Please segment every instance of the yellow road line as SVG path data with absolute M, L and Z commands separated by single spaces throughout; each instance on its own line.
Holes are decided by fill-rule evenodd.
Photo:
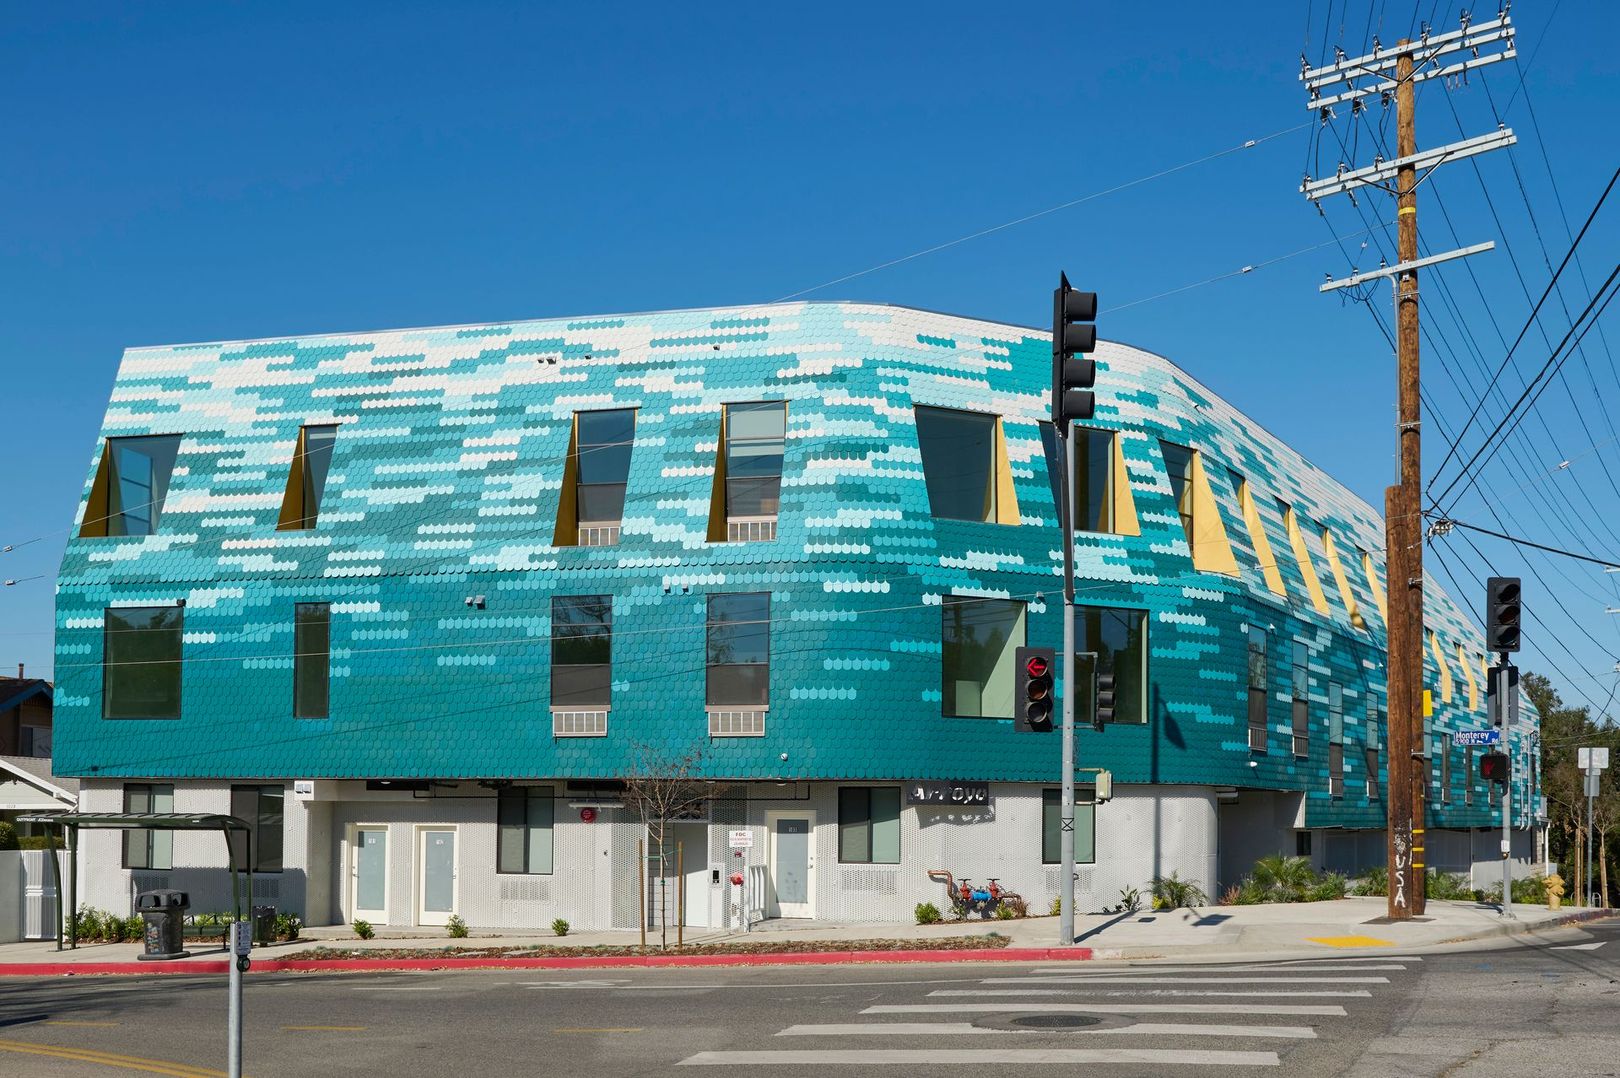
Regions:
M 361 1026 L 319 1025 L 295 1025 L 293 1026 L 283 1026 L 282 1030 L 287 1032 L 310 1031 L 336 1031 L 351 1032 L 364 1031 L 369 1027 Z
M 80 1027 L 115 1027 L 121 1023 L 114 1021 L 63 1020 L 47 1020 L 42 1024 L 57 1026 Z
M 642 1031 L 642 1027 L 608 1027 L 602 1028 L 580 1027 L 571 1027 L 567 1028 L 558 1028 L 553 1031 L 557 1033 L 632 1033 Z
M 132 1071 L 163 1075 L 169 1078 L 225 1078 L 224 1072 L 176 1062 L 155 1060 L 85 1049 L 72 1048 L 0 1039 L 0 1051 L 91 1063 Z

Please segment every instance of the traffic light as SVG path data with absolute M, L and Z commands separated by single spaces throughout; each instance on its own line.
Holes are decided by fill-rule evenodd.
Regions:
M 1082 357 L 1095 349 L 1097 302 L 1096 293 L 1073 290 L 1062 273 L 1059 287 L 1054 291 L 1053 344 L 1052 420 L 1059 434 L 1066 434 L 1071 419 L 1088 420 L 1094 415 L 1094 396 L 1091 390 L 1095 380 L 1095 361 Z
M 1506 754 L 1495 752 L 1485 754 L 1480 757 L 1480 772 L 1481 778 L 1487 781 L 1506 785 L 1509 779 L 1510 769 L 1510 759 Z
M 1092 723 L 1094 730 L 1101 731 L 1104 724 L 1113 722 L 1115 709 L 1115 680 L 1113 674 L 1099 672 L 1096 678 L 1096 688 Z
M 1051 730 L 1054 698 L 1054 681 L 1055 651 L 1050 648 L 1021 647 L 1016 650 L 1016 729 L 1027 732 L 1045 732 Z
M 1487 650 L 1491 652 L 1511 652 L 1520 650 L 1521 622 L 1521 583 L 1519 578 L 1503 577 L 1491 577 L 1487 581 L 1486 626 Z

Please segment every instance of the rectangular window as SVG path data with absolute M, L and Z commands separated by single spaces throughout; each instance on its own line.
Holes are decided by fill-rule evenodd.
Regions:
M 785 445 L 786 401 L 730 404 L 726 408 L 726 513 L 728 521 L 770 519 L 777 518 Z
M 576 412 L 576 489 L 578 525 L 582 532 L 588 529 L 616 528 L 621 522 L 633 445 L 636 416 L 635 409 Z
M 1464 751 L 1463 792 L 1463 802 L 1465 806 L 1471 806 L 1473 802 L 1474 782 L 1474 746 L 1465 746 Z
M 281 872 L 283 868 L 284 787 L 279 785 L 232 785 L 231 790 L 231 815 L 249 823 L 251 838 L 252 872 Z M 244 864 L 246 855 L 241 846 L 245 837 L 239 832 L 230 832 L 233 864 Z
M 1376 750 L 1381 745 L 1381 727 L 1382 717 L 1376 701 L 1369 699 L 1367 704 L 1366 727 L 1366 738 L 1369 748 Z
M 551 685 L 551 706 L 555 709 L 580 710 L 604 710 L 611 706 L 611 675 L 612 597 L 608 595 L 554 596 L 552 600 Z
M 1193 451 L 1189 448 L 1162 441 L 1161 447 L 1172 489 L 1172 494 L 1190 549 L 1193 545 L 1195 537 L 1193 501 L 1194 496 Z
M 1378 750 L 1372 746 L 1364 750 L 1365 772 L 1365 795 L 1368 800 L 1376 800 L 1379 796 L 1379 759 Z
M 514 786 L 499 789 L 497 797 L 498 835 L 497 872 L 509 874 L 549 874 L 553 872 L 553 837 L 554 811 L 553 788 L 549 786 Z
M 1069 439 L 1070 450 L 1075 454 L 1075 488 L 1073 501 L 1074 527 L 1077 531 L 1109 533 L 1115 532 L 1113 474 L 1114 436 L 1112 432 L 1073 426 Z
M 1093 713 L 1090 693 L 1094 675 L 1111 674 L 1114 679 L 1114 723 L 1145 724 L 1147 720 L 1148 681 L 1147 676 L 1147 615 L 1145 611 L 1119 608 L 1076 606 L 1075 611 L 1077 646 L 1076 672 L 1078 685 L 1076 705 L 1078 715 L 1089 716 Z
M 1329 792 L 1331 797 L 1342 797 L 1344 793 L 1344 750 L 1343 689 L 1339 683 L 1330 681 L 1328 693 L 1328 732 Z
M 181 440 L 181 435 L 160 435 L 111 438 L 107 440 L 80 530 L 80 536 L 146 536 L 156 532 Z
M 1251 625 L 1248 629 L 1248 655 L 1247 672 L 1248 694 L 1248 742 L 1251 751 L 1267 752 L 1268 683 L 1268 635 L 1266 630 Z
M 840 787 L 839 792 L 838 860 L 843 863 L 898 864 L 900 860 L 900 788 L 885 788 Z
M 710 707 L 764 708 L 769 702 L 770 593 L 712 595 L 708 599 L 706 700 Z
M 942 601 L 942 714 L 949 716 L 1007 718 L 1014 716 L 1015 649 L 1026 644 L 1026 604 L 1020 601 L 945 596 Z
M 124 832 L 124 848 L 123 867 L 135 869 L 149 869 L 168 870 L 172 868 L 172 830 L 137 829 Z M 124 813 L 174 813 L 174 788 L 172 784 L 151 784 L 129 783 L 123 789 Z
M 1295 756 L 1304 757 L 1309 756 L 1309 696 L 1308 649 L 1303 642 L 1296 640 L 1293 644 L 1291 675 L 1292 705 L 1292 751 Z
M 1439 786 L 1439 801 L 1443 804 L 1449 804 L 1452 799 L 1452 784 L 1451 751 L 1446 739 L 1442 736 L 1437 735 L 1434 739 L 1434 752 L 1438 756 L 1440 769 Z
M 1075 828 L 1075 864 L 1095 864 L 1095 815 L 1094 788 L 1077 786 L 1074 814 Z M 1042 864 L 1059 864 L 1061 860 L 1061 789 L 1048 788 L 1043 790 L 1042 807 Z
M 916 406 L 915 420 L 931 513 L 935 518 L 987 522 L 998 520 L 996 500 L 996 417 L 992 415 L 923 406 Z
M 181 708 L 183 608 L 178 605 L 134 608 L 107 608 L 104 616 L 103 717 L 107 719 L 179 719 Z
M 336 425 L 306 425 L 301 428 L 295 450 L 277 530 L 308 530 L 316 527 L 338 429 Z
M 294 662 L 294 718 L 329 718 L 330 649 L 330 603 L 300 603 L 295 605 Z

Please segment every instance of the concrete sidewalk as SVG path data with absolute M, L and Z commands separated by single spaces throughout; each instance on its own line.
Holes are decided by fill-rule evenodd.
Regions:
M 1430 901 L 1423 919 L 1397 923 L 1379 923 L 1387 910 L 1384 898 L 1348 898 L 1328 902 L 1215 907 L 1077 917 L 1074 957 L 1098 959 L 1194 958 L 1255 958 L 1304 953 L 1403 951 L 1469 940 L 1527 934 L 1601 916 L 1614 916 L 1613 911 L 1514 906 L 1515 921 L 1504 921 L 1495 907 L 1472 902 Z M 868 950 L 874 940 L 924 941 L 998 934 L 1008 939 L 1006 958 L 1016 960 L 1017 953 L 1059 947 L 1057 917 L 957 922 L 936 925 L 767 921 L 747 933 L 689 928 L 683 935 L 686 945 L 718 946 L 812 941 L 844 951 Z M 641 941 L 637 932 L 611 931 L 557 935 L 512 935 L 474 929 L 469 938 L 453 939 L 434 929 L 379 929 L 375 939 L 359 940 L 346 925 L 308 929 L 300 940 L 254 949 L 255 963 L 271 963 L 297 952 L 326 947 L 334 960 L 366 959 L 397 948 L 434 951 L 555 947 L 635 947 Z M 10 967 L 60 967 L 60 971 L 136 962 L 140 944 L 85 944 L 58 952 L 53 941 L 0 944 L 0 976 Z M 177 971 L 192 966 L 211 968 L 225 957 L 219 944 L 193 943 L 187 960 L 142 964 L 143 971 Z M 984 957 L 986 948 L 972 951 L 926 950 L 911 960 L 946 961 Z M 656 948 L 659 933 L 649 929 L 647 943 Z M 671 928 L 668 941 L 673 949 L 678 934 Z M 569 965 L 590 963 L 589 955 Z

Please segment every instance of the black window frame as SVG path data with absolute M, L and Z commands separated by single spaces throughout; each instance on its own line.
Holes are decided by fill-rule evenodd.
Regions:
M 1252 752 L 1268 753 L 1269 687 L 1269 631 L 1254 625 L 1248 625 L 1246 637 L 1247 723 L 1250 734 L 1249 747 Z M 1255 733 L 1260 734 L 1259 745 L 1255 745 Z
M 554 786 L 525 786 L 511 785 L 497 789 L 496 800 L 497 845 L 495 866 L 497 875 L 556 875 L 556 791 Z M 546 831 L 549 846 L 548 865 L 544 870 L 533 869 L 530 857 L 530 833 L 540 827 Z M 519 832 L 521 869 L 507 868 L 506 850 L 514 828 Z M 533 820 L 533 811 L 536 805 L 543 805 L 548 818 L 542 823 Z M 521 814 L 521 821 L 514 819 Z
M 772 593 L 768 591 L 712 593 L 707 597 L 705 631 L 705 706 L 712 710 L 764 710 L 770 706 L 771 617 Z M 744 662 L 714 662 L 717 652 L 717 631 L 724 634 L 726 626 L 756 624 L 764 626 L 757 634 L 763 639 L 762 647 L 763 659 Z M 728 693 L 717 693 L 716 671 L 738 671 L 746 670 L 759 670 L 756 698 L 743 699 L 744 693 L 735 694 L 739 699 L 716 699 L 716 695 L 732 695 Z M 763 601 L 763 618 L 746 619 L 716 618 L 716 602 L 724 603 L 743 599 L 759 599 Z M 750 674 L 748 678 L 739 679 L 743 683 L 755 679 L 757 675 Z
M 987 714 L 984 704 L 985 693 L 980 693 L 980 708 L 977 714 L 961 709 L 955 687 L 949 676 L 953 668 L 946 657 L 954 652 L 960 657 L 961 650 L 969 646 L 964 640 L 953 638 L 953 630 L 960 630 L 964 622 L 963 611 L 984 608 L 989 604 L 1018 609 L 1023 630 L 1023 641 L 1011 643 L 1012 647 L 1026 646 L 1028 641 L 1029 616 L 1028 603 L 1024 600 L 996 597 L 947 595 L 941 597 L 941 647 L 940 680 L 942 717 L 974 719 L 1010 719 L 1015 717 L 1017 703 L 1014 699 L 1017 674 L 1009 663 L 1008 710 L 1006 714 Z
M 1095 786 L 1075 786 L 1076 864 L 1096 864 L 1096 817 Z M 1043 865 L 1061 864 L 1061 787 L 1042 788 L 1041 851 Z M 1089 859 L 1081 857 L 1082 809 L 1089 822 Z
M 785 466 L 788 400 L 784 399 L 726 403 L 724 416 L 725 450 L 725 517 L 727 521 L 775 521 L 780 517 L 780 495 Z M 782 416 L 782 432 L 781 436 L 737 438 L 732 431 L 733 415 L 738 411 L 763 411 L 767 406 L 778 408 Z M 739 443 L 770 448 L 770 443 L 779 442 L 776 454 L 776 468 L 774 472 L 754 472 L 741 476 L 734 474 L 734 454 Z M 738 512 L 741 490 L 748 486 L 758 486 L 761 512 Z M 766 503 L 774 503 L 775 509 L 765 511 Z
M 1135 607 L 1094 605 L 1082 603 L 1074 607 L 1076 646 L 1076 668 L 1079 685 L 1076 702 L 1076 714 L 1090 717 L 1093 713 L 1090 692 L 1096 674 L 1108 673 L 1114 676 L 1115 715 L 1108 725 L 1143 726 L 1148 725 L 1151 688 L 1151 619 L 1149 610 Z M 1100 637 L 1106 632 L 1109 619 L 1126 624 L 1127 646 L 1109 650 L 1104 661 Z M 1140 659 L 1134 671 L 1121 668 L 1121 657 L 1130 655 L 1129 633 L 1139 632 Z M 1132 674 L 1139 678 L 1139 684 L 1133 687 L 1126 680 Z M 1134 710 L 1133 717 L 1123 717 L 1128 710 Z
M 864 865 L 898 865 L 902 862 L 901 843 L 903 835 L 902 817 L 904 806 L 900 786 L 839 786 L 838 791 L 837 820 L 837 858 L 839 864 Z M 875 860 L 876 829 L 880 823 L 892 823 L 895 829 L 894 860 Z M 875 817 L 872 796 L 876 793 L 893 796 L 893 816 Z M 866 827 L 866 856 L 861 858 L 851 847 L 860 827 Z
M 575 479 L 575 516 L 579 527 L 599 527 L 616 526 L 622 524 L 624 504 L 628 489 L 628 478 L 632 461 L 639 408 L 631 407 L 581 410 L 575 412 L 576 454 L 574 475 Z M 586 482 L 588 454 L 620 446 L 625 446 L 623 479 L 617 482 Z M 604 417 L 625 414 L 629 415 L 630 437 L 629 442 L 611 441 L 584 441 L 584 421 L 586 417 Z M 618 514 L 611 518 L 586 515 L 587 493 L 618 487 Z
M 232 784 L 230 788 L 231 813 L 249 824 L 249 837 L 238 831 L 230 831 L 229 840 L 234 865 L 243 863 L 242 842 L 251 837 L 249 844 L 253 861 L 250 871 L 257 873 L 280 873 L 284 871 L 286 789 L 282 784 Z M 277 803 L 276 808 L 266 811 L 266 800 Z M 250 797 L 252 802 L 250 807 L 245 803 Z M 273 842 L 266 838 L 273 834 Z
M 330 719 L 331 645 L 331 602 L 301 602 L 294 605 L 294 631 L 293 718 L 298 719 Z M 318 623 L 324 643 L 318 650 L 309 635 Z M 305 708 L 314 701 L 305 698 L 311 693 L 316 692 L 318 687 L 319 705 Z
M 930 517 L 935 520 L 948 520 L 982 524 L 998 523 L 1000 508 L 997 487 L 997 425 L 1000 419 L 998 414 L 951 407 L 913 403 L 913 419 L 929 508 Z M 984 424 L 987 457 L 984 468 L 984 494 L 980 511 L 971 516 L 939 511 L 957 507 L 945 498 L 952 491 L 942 480 L 941 464 L 950 459 L 966 459 L 964 452 L 951 453 L 932 432 L 925 438 L 925 416 L 942 418 L 965 417 Z M 929 457 L 934 459 L 934 466 L 930 469 Z
M 611 711 L 613 666 L 613 597 L 609 594 L 553 596 L 551 601 L 550 682 L 550 705 L 554 710 L 577 711 Z M 558 683 L 586 675 L 568 674 L 559 679 L 559 670 L 587 671 L 601 670 L 600 684 L 585 687 L 591 698 L 587 699 L 578 691 L 571 692 L 563 699 L 559 699 Z M 606 662 L 592 663 L 558 662 L 558 656 L 575 641 L 586 651 L 605 642 Z M 564 608 L 576 611 L 587 608 L 593 602 L 602 615 L 601 620 L 580 620 L 558 617 Z M 573 628 L 587 630 L 594 627 L 597 631 L 572 633 Z
M 1309 648 L 1304 642 L 1296 638 L 1293 642 L 1291 661 L 1292 730 L 1291 741 L 1292 755 L 1298 758 L 1308 758 L 1310 753 L 1309 708 Z
M 142 828 L 125 831 L 122 845 L 121 868 L 142 871 L 173 871 L 172 831 Z M 123 784 L 121 792 L 124 813 L 161 811 L 152 807 L 159 791 L 165 791 L 170 805 L 169 811 L 173 811 L 174 783 L 133 782 Z M 171 836 L 168 864 L 156 865 L 151 863 L 154 859 L 153 841 L 160 834 Z M 143 859 L 145 863 L 136 863 L 133 851 L 138 844 L 144 849 Z M 145 797 L 145 808 L 133 804 L 133 796 L 139 794 Z
M 116 721 L 179 720 L 183 712 L 184 668 L 184 606 L 178 603 L 104 608 L 103 617 L 102 719 Z M 155 676 L 161 674 L 172 677 L 173 710 L 169 713 L 115 713 L 113 703 L 116 686 L 139 676 Z M 139 657 L 127 658 L 114 656 L 128 654 L 130 648 L 142 644 L 137 638 L 120 636 L 115 640 L 113 633 L 158 633 L 173 636 L 173 658 L 148 659 Z M 173 613 L 177 621 L 176 626 L 159 629 L 114 627 L 113 620 L 123 621 L 136 612 L 151 614 Z M 123 666 L 141 667 L 121 677 L 116 671 Z M 171 670 L 157 670 L 157 666 L 171 667 Z

